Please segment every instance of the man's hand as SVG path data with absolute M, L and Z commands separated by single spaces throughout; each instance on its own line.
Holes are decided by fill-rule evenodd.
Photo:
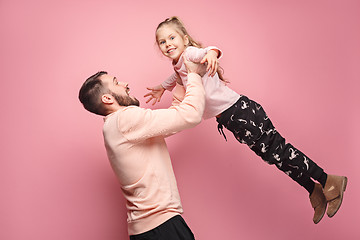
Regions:
M 185 65 L 188 72 L 189 73 L 196 73 L 200 75 L 202 78 L 206 73 L 206 66 L 204 64 L 196 63 L 192 62 L 187 60 L 185 56 L 183 56 L 184 62 Z

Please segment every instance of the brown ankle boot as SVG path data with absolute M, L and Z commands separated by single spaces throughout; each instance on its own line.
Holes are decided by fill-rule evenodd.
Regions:
M 329 175 L 328 174 L 325 186 L 323 190 L 325 196 L 328 203 L 328 207 L 327 214 L 329 217 L 333 217 L 339 209 L 342 203 L 344 191 L 345 191 L 347 183 L 347 177 L 343 176 Z
M 324 195 L 323 190 L 321 185 L 317 183 L 315 183 L 315 186 L 313 191 L 311 195 L 310 196 L 310 200 L 311 204 L 314 209 L 315 213 L 314 211 L 313 221 L 316 225 L 322 219 L 325 213 L 327 204 L 327 201 Z

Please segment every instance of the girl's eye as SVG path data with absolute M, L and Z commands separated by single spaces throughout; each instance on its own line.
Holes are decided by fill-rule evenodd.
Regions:
M 171 41 L 172 40 L 176 37 L 171 36 L 173 37 L 170 37 Z
M 165 41 L 160 41 L 159 44 L 161 45 L 165 43 Z

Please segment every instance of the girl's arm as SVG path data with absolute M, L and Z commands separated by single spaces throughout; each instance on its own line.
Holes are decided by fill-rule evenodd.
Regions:
M 165 90 L 172 91 L 173 89 L 176 85 L 176 83 L 179 79 L 179 77 L 177 73 L 175 71 L 172 75 L 163 82 L 162 81 L 161 85 Z
M 158 86 L 151 87 L 147 87 L 147 90 L 151 91 L 144 95 L 144 97 L 149 97 L 146 101 L 146 103 L 151 102 L 149 101 L 153 100 L 152 106 L 153 105 L 157 102 L 160 102 L 160 100 L 165 90 L 162 86 L 163 85 L 156 85 Z
M 159 85 L 152 87 L 147 87 L 147 90 L 151 91 L 144 95 L 144 97 L 149 97 L 146 102 L 147 103 L 153 100 L 152 106 L 153 105 L 158 102 L 160 102 L 162 96 L 165 90 L 172 91 L 173 89 L 176 85 L 176 83 L 179 77 L 176 73 L 173 73 L 169 78 Z

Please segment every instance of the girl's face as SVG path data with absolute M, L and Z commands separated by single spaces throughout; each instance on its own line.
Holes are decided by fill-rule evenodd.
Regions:
M 159 28 L 156 33 L 157 41 L 159 47 L 162 53 L 167 57 L 173 60 L 174 63 L 177 63 L 182 53 L 183 53 L 187 46 L 189 42 L 187 35 L 183 36 L 181 35 L 176 31 L 174 26 L 168 24 Z

